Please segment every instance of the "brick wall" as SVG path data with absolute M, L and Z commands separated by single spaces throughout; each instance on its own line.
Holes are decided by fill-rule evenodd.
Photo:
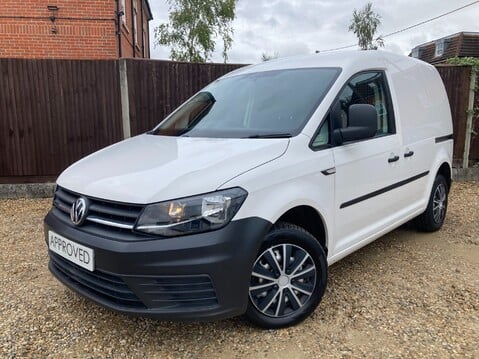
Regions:
M 146 2 L 143 0 L 124 0 L 125 10 L 125 16 L 121 18 L 122 44 L 122 57 L 143 57 L 148 58 L 150 57 L 149 48 L 149 37 L 148 16 L 148 12 Z M 134 24 L 133 17 L 136 16 L 136 22 L 137 42 L 134 41 Z M 143 30 L 145 28 L 146 37 L 146 41 L 144 41 Z
M 119 54 L 116 20 L 116 0 L 0 0 L 0 58 L 51 58 L 74 59 L 109 59 L 118 58 Z M 143 44 L 140 40 L 136 54 L 133 54 L 133 32 L 128 33 L 127 23 L 122 28 L 122 57 L 143 57 Z M 142 27 L 141 14 L 141 1 L 138 1 L 138 24 Z M 60 9 L 56 11 L 49 11 L 47 5 L 55 5 Z M 131 11 L 126 18 L 132 23 Z M 53 14 L 56 18 L 53 23 L 50 18 Z M 131 0 L 126 0 L 127 7 L 130 6 Z M 139 37 L 143 34 L 139 28 Z

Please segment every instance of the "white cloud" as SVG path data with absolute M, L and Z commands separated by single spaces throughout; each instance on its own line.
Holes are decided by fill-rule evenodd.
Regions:
M 283 56 L 312 53 L 316 50 L 324 50 L 357 43 L 355 35 L 347 30 L 354 8 L 358 9 L 365 5 L 366 0 L 345 0 L 341 1 L 329 0 L 239 0 L 237 4 L 236 18 L 234 22 L 234 41 L 229 56 L 229 63 L 258 63 L 263 52 L 271 54 L 276 52 Z M 399 53 L 408 54 L 412 48 L 421 43 L 462 31 L 479 31 L 479 3 L 470 7 L 423 25 L 385 39 L 386 50 Z M 471 2 L 471 0 L 451 0 L 447 1 L 429 0 L 375 0 L 372 8 L 382 16 L 382 23 L 378 33 L 386 34 L 436 16 Z M 151 24 L 151 29 L 168 20 L 168 6 L 164 0 L 150 0 L 155 19 Z M 152 57 L 166 59 L 169 55 L 169 49 L 165 47 L 156 47 L 152 46 Z M 218 41 L 217 50 L 213 56 L 213 61 L 222 63 L 222 43 Z

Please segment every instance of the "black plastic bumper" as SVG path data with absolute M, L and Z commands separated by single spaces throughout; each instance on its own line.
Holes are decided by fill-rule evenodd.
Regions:
M 145 316 L 167 320 L 212 320 L 244 314 L 248 301 L 248 290 L 252 265 L 262 240 L 271 226 L 271 222 L 258 218 L 250 218 L 233 221 L 224 228 L 211 232 L 186 236 L 145 241 L 121 242 L 88 234 L 64 222 L 50 212 L 45 219 L 45 237 L 48 245 L 48 231 L 52 231 L 71 240 L 93 249 L 95 258 L 95 271 L 90 272 L 50 252 L 49 270 L 65 285 L 82 295 L 110 309 L 128 314 Z

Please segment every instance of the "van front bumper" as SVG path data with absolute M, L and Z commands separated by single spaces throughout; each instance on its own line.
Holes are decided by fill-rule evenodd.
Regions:
M 65 222 L 50 211 L 44 222 L 45 237 L 48 246 L 48 232 L 52 231 L 75 242 L 93 249 L 95 265 L 93 272 L 88 271 L 49 251 L 50 260 L 49 269 L 56 278 L 69 288 L 106 308 L 127 314 L 145 316 L 165 320 L 216 320 L 243 314 L 246 310 L 248 302 L 248 291 L 252 266 L 262 241 L 271 226 L 271 222 L 258 218 L 250 218 L 233 221 L 224 228 L 210 232 L 179 237 L 132 241 L 118 241 L 87 233 Z

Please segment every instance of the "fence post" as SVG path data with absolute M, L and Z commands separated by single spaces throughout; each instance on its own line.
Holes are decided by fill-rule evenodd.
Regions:
M 469 99 L 468 103 L 467 116 L 465 136 L 465 142 L 463 160 L 463 168 L 468 168 L 469 164 L 469 158 L 471 142 L 472 128 L 473 119 L 474 111 L 475 92 L 476 74 L 474 67 L 471 67 L 471 76 L 469 90 Z
M 126 139 L 131 137 L 130 115 L 129 102 L 129 91 L 128 87 L 127 66 L 127 59 L 119 59 L 119 68 L 121 99 L 122 120 L 123 138 Z

